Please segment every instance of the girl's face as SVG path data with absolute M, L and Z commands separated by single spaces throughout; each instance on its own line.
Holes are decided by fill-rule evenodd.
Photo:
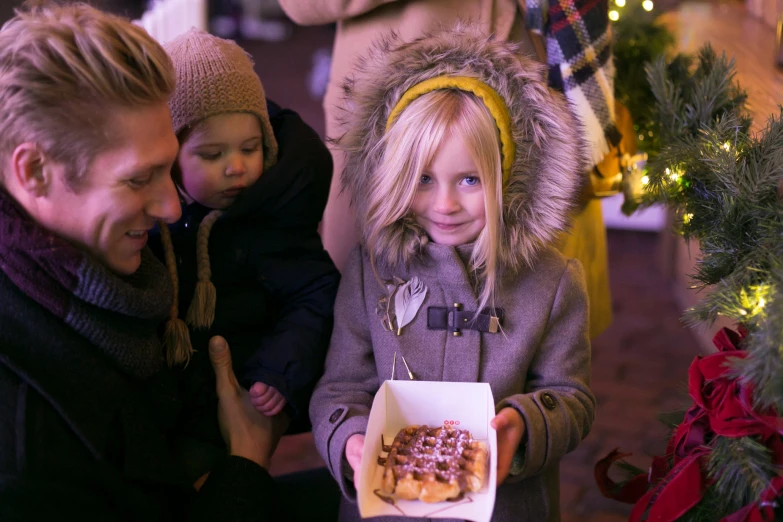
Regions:
M 259 122 L 256 116 L 248 113 L 227 113 L 211 117 L 200 123 L 191 135 L 183 143 L 178 156 L 178 164 L 181 174 L 180 183 L 188 203 L 195 201 L 209 208 L 216 209 L 224 209 L 231 205 L 243 190 L 255 183 L 263 172 L 263 153 L 262 136 Z
M 415 218 L 434 243 L 452 246 L 457 246 L 474 241 L 484 228 L 486 221 L 485 213 L 484 192 L 477 169 L 469 154 L 465 143 L 461 136 L 453 135 L 446 137 L 441 143 L 430 163 L 422 174 L 412 207 Z

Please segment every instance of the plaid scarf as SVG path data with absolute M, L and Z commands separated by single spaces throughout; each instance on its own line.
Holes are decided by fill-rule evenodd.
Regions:
M 529 28 L 543 35 L 546 42 L 550 86 L 564 93 L 586 132 L 586 140 L 590 146 L 593 164 L 599 163 L 611 146 L 619 143 L 621 137 L 614 124 L 615 117 L 612 51 L 607 0 L 526 0 L 526 21 Z

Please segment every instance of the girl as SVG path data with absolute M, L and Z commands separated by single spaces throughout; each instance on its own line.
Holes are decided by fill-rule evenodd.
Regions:
M 172 173 L 184 203 L 181 219 L 169 228 L 162 225 L 160 237 L 152 246 L 167 265 L 179 292 L 166 329 L 166 345 L 170 364 L 186 365 L 184 382 L 191 401 L 187 409 L 192 428 L 188 434 L 199 440 L 212 440 L 222 450 L 214 412 L 216 397 L 206 349 L 208 340 L 216 334 L 225 337 L 231 347 L 236 373 L 260 414 L 278 417 L 282 428 L 290 418 L 298 430 L 309 428 L 308 406 L 313 387 L 320 376 L 333 320 L 333 306 L 339 275 L 319 239 L 317 229 L 328 193 L 332 166 L 329 154 L 321 139 L 296 114 L 267 103 L 262 86 L 248 55 L 236 44 L 194 29 L 165 45 L 176 70 L 176 89 L 169 102 L 174 128 L 181 147 Z M 197 477 L 206 469 L 192 469 Z
M 392 370 L 395 352 L 418 380 L 488 382 L 498 403 L 493 425 L 498 431 L 498 491 L 493 520 L 559 521 L 559 460 L 587 435 L 594 416 L 594 399 L 589 389 L 590 361 L 587 300 L 581 265 L 560 255 L 550 244 L 563 228 L 585 165 L 578 130 L 562 98 L 547 89 L 543 67 L 519 55 L 517 46 L 491 40 L 460 26 L 406 43 L 390 38 L 379 44 L 361 63 L 361 72 L 345 87 L 349 103 L 345 134 L 338 142 L 348 151 L 344 182 L 352 189 L 363 241 L 350 257 L 335 305 L 335 326 L 323 376 L 314 393 L 310 409 L 316 445 L 348 498 L 356 496 L 351 480 L 358 468 L 372 397 Z M 418 309 L 395 310 L 395 293 L 412 278 L 425 298 Z M 358 519 L 357 508 L 344 502 L 342 520 Z

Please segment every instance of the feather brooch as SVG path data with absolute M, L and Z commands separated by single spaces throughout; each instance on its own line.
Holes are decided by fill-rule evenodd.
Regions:
M 397 335 L 401 335 L 401 329 L 412 321 L 426 298 L 427 288 L 419 278 L 414 275 L 408 283 L 398 278 L 386 283 L 388 294 L 381 297 L 378 304 L 378 314 L 381 318 L 384 328 L 388 331 L 395 331 Z

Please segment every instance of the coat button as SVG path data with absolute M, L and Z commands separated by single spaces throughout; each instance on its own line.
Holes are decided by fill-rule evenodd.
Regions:
M 338 419 L 343 412 L 344 410 L 343 408 L 339 408 L 333 412 L 329 419 L 330 423 L 334 424 Z
M 541 402 L 546 408 L 550 410 L 554 410 L 556 406 L 556 402 L 552 395 L 548 393 L 543 393 L 540 398 Z

